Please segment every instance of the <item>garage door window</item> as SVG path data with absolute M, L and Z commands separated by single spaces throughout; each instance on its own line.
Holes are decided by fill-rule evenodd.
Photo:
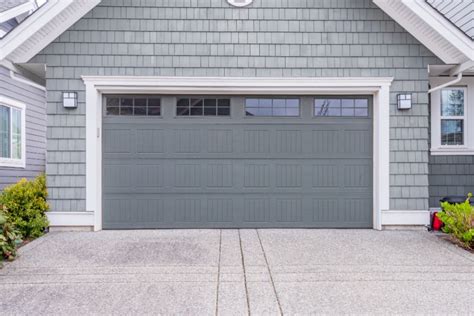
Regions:
M 106 114 L 112 116 L 161 116 L 161 98 L 154 96 L 141 96 L 143 95 L 130 96 L 106 96 Z
M 245 106 L 246 116 L 262 116 L 273 117 L 271 116 L 280 117 L 296 117 L 300 115 L 300 100 L 292 98 L 247 98 L 245 101 Z
M 177 98 L 177 110 L 176 114 L 181 117 L 198 116 L 212 116 L 230 116 L 230 99 L 226 98 Z
M 343 98 L 331 97 L 329 98 L 316 98 L 314 101 L 314 115 L 318 117 L 322 116 L 337 117 L 369 117 L 368 102 L 368 98 Z

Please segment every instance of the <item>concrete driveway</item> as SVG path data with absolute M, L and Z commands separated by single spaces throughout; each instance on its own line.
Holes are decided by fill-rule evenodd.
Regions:
M 95 233 L 52 233 L 22 248 L 18 259 L 0 270 L 0 310 L 3 315 L 20 314 L 187 314 L 192 315 L 229 314 L 286 314 L 333 313 L 466 314 L 474 313 L 474 256 L 426 232 L 416 231 L 328 230 L 150 230 L 146 231 L 106 231 Z

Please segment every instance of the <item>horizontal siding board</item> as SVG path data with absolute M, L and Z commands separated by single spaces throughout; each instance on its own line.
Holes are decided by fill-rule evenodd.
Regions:
M 45 171 L 46 157 L 46 93 L 42 90 L 14 80 L 10 76 L 10 71 L 4 67 L 0 67 L 0 94 L 26 104 L 26 168 L 12 168 L 0 167 L 0 189 L 6 186 L 17 182 L 22 178 L 26 178 L 30 179 Z

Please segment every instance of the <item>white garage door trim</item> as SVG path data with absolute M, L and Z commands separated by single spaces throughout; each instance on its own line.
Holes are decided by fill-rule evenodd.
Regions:
M 102 94 L 123 93 L 186 94 L 235 95 L 307 95 L 330 94 L 372 94 L 374 99 L 373 162 L 373 229 L 382 229 L 382 211 L 389 211 L 389 88 L 393 79 L 385 77 L 358 78 L 268 78 L 190 77 L 149 77 L 127 76 L 83 76 L 82 78 L 86 86 L 86 210 L 94 214 L 94 230 L 102 230 L 102 132 Z

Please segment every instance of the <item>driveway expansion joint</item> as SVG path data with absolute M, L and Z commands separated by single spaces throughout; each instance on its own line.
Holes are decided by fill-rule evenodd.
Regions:
M 264 249 L 262 240 L 258 229 L 256 230 L 257 234 L 257 235 L 260 245 L 265 261 L 268 272 L 271 282 L 272 286 L 275 296 L 278 306 L 279 310 L 281 315 L 283 315 L 283 312 L 279 297 L 277 292 L 273 277 L 269 263 L 267 256 Z
M 248 315 L 250 315 L 250 310 L 249 293 L 248 289 L 246 272 L 245 263 L 244 253 L 242 244 L 241 233 L 239 228 L 238 233 L 240 248 L 241 256 L 243 273 L 245 289 L 246 296 L 247 310 Z

